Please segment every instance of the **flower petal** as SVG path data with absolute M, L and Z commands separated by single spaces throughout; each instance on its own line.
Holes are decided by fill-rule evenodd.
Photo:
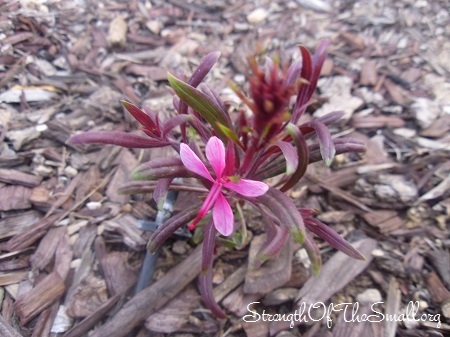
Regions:
M 197 216 L 193 221 L 188 227 L 191 230 L 193 230 L 199 221 L 204 218 L 210 209 L 212 208 L 216 201 L 219 196 L 222 196 L 221 191 L 221 186 L 218 184 L 214 184 L 211 189 L 200 208 Z
M 265 183 L 258 181 L 251 180 L 245 179 L 240 179 L 239 183 L 235 183 L 230 181 L 225 183 L 223 186 L 232 190 L 244 196 L 251 197 L 255 197 L 260 196 L 266 193 L 269 187 Z
M 188 145 L 182 143 L 180 146 L 180 156 L 184 166 L 189 170 L 209 180 L 214 182 L 214 180 L 208 171 L 206 167 L 196 154 L 190 149 Z
M 225 166 L 225 148 L 223 143 L 218 137 L 212 136 L 208 141 L 206 145 L 206 156 L 208 160 L 213 168 L 216 174 L 217 179 L 221 179 Z
M 222 194 L 220 193 L 218 197 L 214 206 L 213 213 L 213 218 L 214 224 L 219 233 L 225 236 L 230 236 L 233 232 L 234 226 L 234 216 L 231 208 L 228 202 Z

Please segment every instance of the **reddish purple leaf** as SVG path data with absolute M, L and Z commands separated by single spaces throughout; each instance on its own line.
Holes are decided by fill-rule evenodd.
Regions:
M 211 218 L 204 226 L 203 229 L 203 233 L 204 237 L 202 249 L 202 272 L 199 277 L 200 285 L 199 289 L 203 299 L 206 305 L 216 317 L 221 318 L 226 318 L 227 316 L 222 310 L 215 300 L 213 293 L 212 281 L 213 267 L 214 254 L 215 242 L 217 231 Z
M 214 298 L 212 284 L 212 264 L 206 274 L 201 273 L 199 277 L 200 285 L 199 289 L 203 299 L 207 307 L 211 310 L 212 314 L 218 318 L 227 318 L 226 314 L 219 306 Z
M 280 189 L 280 191 L 284 192 L 288 190 L 294 186 L 303 176 L 306 172 L 307 166 L 309 163 L 309 150 L 306 142 L 302 134 L 298 128 L 291 124 L 286 127 L 289 132 L 297 150 L 298 164 L 296 170 L 290 178 Z
M 336 154 L 341 154 L 351 152 L 362 152 L 366 151 L 366 147 L 364 143 L 356 139 L 350 138 L 339 138 L 333 140 L 335 148 Z M 309 147 L 310 154 L 309 159 L 310 163 L 316 162 L 322 159 L 319 148 L 320 148 L 319 144 L 314 144 Z
M 298 166 L 298 164 L 299 160 L 297 151 L 295 147 L 290 143 L 283 141 L 279 141 L 274 144 L 279 147 L 282 151 L 286 161 L 286 175 L 290 176 L 294 173 Z
M 205 94 L 221 109 L 221 113 L 226 120 L 228 121 L 229 125 L 232 125 L 231 120 L 229 114 L 228 114 L 224 103 L 220 97 L 215 90 L 211 88 L 207 85 L 203 83 L 199 85 L 199 89 Z
M 334 111 L 332 112 L 327 114 L 317 119 L 317 120 L 326 125 L 332 124 L 336 122 L 341 119 L 344 115 L 345 113 L 342 111 Z
M 160 131 L 158 126 L 147 113 L 143 111 L 133 104 L 125 101 L 120 101 L 123 106 L 147 131 L 146 133 L 152 136 L 152 135 L 158 137 L 161 135 L 161 131 Z
M 332 124 L 339 120 L 344 114 L 344 112 L 340 111 L 336 111 L 325 115 L 321 117 L 316 120 L 326 125 Z M 314 128 L 311 125 L 311 121 L 305 123 L 300 125 L 299 128 L 303 135 L 305 135 L 305 136 L 314 132 Z
M 192 75 L 188 82 L 191 86 L 196 87 L 197 87 L 206 76 L 218 60 L 220 56 L 220 52 L 216 51 L 218 52 L 214 52 L 210 53 L 204 57 L 201 61 L 199 65 Z
M 130 194 L 149 193 L 153 193 L 156 187 L 157 183 L 154 181 L 143 180 L 145 181 L 129 181 L 121 185 L 118 192 L 121 194 Z M 169 189 L 176 191 L 183 191 L 199 193 L 206 193 L 209 191 L 204 188 L 197 185 L 188 185 L 190 184 L 172 182 Z
M 217 61 L 220 55 L 220 52 L 212 52 L 204 57 L 195 71 L 187 83 L 191 85 L 192 87 L 196 88 L 206 76 Z M 174 104 L 180 114 L 186 114 L 188 109 L 188 104 L 183 100 L 179 101 L 178 100 L 178 104 Z M 183 140 L 186 141 L 186 138 L 184 124 L 182 124 L 182 130 L 181 128 Z M 199 117 L 197 113 L 194 113 L 194 116 Z
M 181 114 L 180 107 L 181 101 L 179 97 L 175 95 L 174 95 L 172 99 L 173 106 L 174 106 L 177 111 Z
M 164 202 L 167 196 L 170 185 L 173 179 L 171 178 L 162 178 L 164 179 L 159 179 L 153 192 L 153 198 L 157 204 L 157 208 L 158 210 L 162 210 Z
M 320 43 L 313 56 L 312 62 L 313 64 L 313 71 L 312 75 L 310 79 L 310 85 L 311 83 L 309 97 L 311 97 L 316 87 L 318 79 L 320 75 L 321 69 L 326 59 L 327 55 L 326 49 L 330 43 L 330 39 L 323 39 Z
M 264 262 L 276 256 L 281 250 L 284 246 L 288 238 L 289 232 L 286 227 L 274 226 L 275 231 L 274 235 L 269 236 L 269 232 L 267 232 L 267 238 L 265 243 L 259 251 L 256 256 L 253 265 L 256 268 L 260 267 Z
M 305 219 L 305 225 L 307 229 L 313 233 L 327 242 L 336 249 L 356 259 L 365 260 L 364 256 L 357 250 L 348 242 L 332 229 L 318 220 L 313 218 L 308 218 L 310 219 Z
M 214 250 L 216 242 L 216 238 L 217 230 L 214 225 L 214 224 L 211 218 L 203 227 L 202 229 L 204 240 L 203 238 L 202 255 L 202 261 L 201 268 L 203 273 L 206 273 L 212 265 L 214 256 Z
M 326 49 L 330 42 L 328 39 L 323 39 L 320 43 L 312 58 L 308 49 L 304 46 L 300 46 L 300 52 L 301 50 L 303 64 L 302 66 L 301 77 L 310 83 L 302 86 L 301 84 L 297 97 L 292 119 L 293 124 L 297 123 L 299 119 L 304 112 L 315 90 L 322 66 L 327 56 Z
M 319 248 L 311 236 L 307 234 L 305 239 L 304 246 L 310 260 L 311 260 L 313 275 L 317 275 L 320 271 L 322 264 L 322 260 L 320 250 Z
M 165 178 L 186 177 L 191 177 L 192 173 L 184 166 L 180 158 L 159 158 L 157 159 L 151 160 L 138 166 L 131 174 L 131 178 L 135 180 L 153 180 Z
M 322 123 L 316 120 L 309 123 L 315 130 L 319 140 L 320 148 L 320 152 L 325 163 L 327 167 L 329 167 L 334 157 L 336 152 L 333 140 L 330 132 L 328 128 Z
M 295 205 L 290 198 L 285 195 L 285 194 L 274 188 L 270 187 L 268 191 L 263 195 L 256 198 L 245 198 L 248 200 L 256 204 L 260 203 L 267 207 L 274 216 L 279 220 L 280 224 L 285 226 L 294 238 L 295 241 L 299 243 L 303 243 L 305 235 L 305 229 L 303 219 Z
M 216 104 L 215 100 L 213 100 L 208 96 L 187 83 L 183 82 L 169 73 L 168 78 L 170 84 L 182 101 L 189 105 L 193 110 L 199 113 L 202 117 L 206 119 L 211 126 L 216 132 L 219 137 L 224 141 L 227 141 L 226 137 L 218 126 L 217 122 L 230 128 L 228 121 L 220 107 Z
M 188 208 L 173 216 L 163 224 L 155 230 L 150 239 L 148 243 L 147 248 L 150 253 L 154 253 L 161 245 L 167 239 L 177 230 L 188 223 L 195 218 L 198 212 L 200 205 L 195 205 Z
M 300 213 L 304 220 L 305 219 L 311 217 L 317 214 L 317 211 L 314 209 L 298 208 L 300 209 L 298 209 Z
M 84 144 L 88 143 L 105 144 L 109 144 L 116 145 L 129 148 L 152 148 L 163 147 L 171 144 L 166 141 L 151 139 L 137 135 L 124 132 L 120 131 L 89 131 L 91 132 L 86 132 L 72 136 L 69 141 L 73 144 Z
M 164 134 L 162 135 L 166 135 L 176 127 L 181 125 L 190 121 L 192 121 L 193 117 L 194 116 L 186 115 L 177 115 L 171 118 L 165 123 L 164 124 L 162 133 Z
M 311 80 L 311 76 L 313 71 L 312 66 L 313 68 L 312 62 L 311 55 L 308 49 L 304 46 L 300 46 L 300 50 L 302 55 L 302 62 L 301 77 L 309 83 L 302 83 L 297 94 L 296 102 L 293 113 L 292 117 L 292 121 L 295 125 L 300 118 L 306 108 L 310 98 L 308 95 L 310 90 Z
M 271 77 L 274 73 L 275 69 L 275 67 L 277 67 L 274 62 L 270 57 L 266 56 L 265 59 L 265 71 L 266 81 L 269 82 L 271 78 Z
M 295 85 L 297 80 L 299 80 L 302 69 L 302 60 L 296 60 L 290 65 L 285 81 L 285 85 L 289 86 L 294 85 Z

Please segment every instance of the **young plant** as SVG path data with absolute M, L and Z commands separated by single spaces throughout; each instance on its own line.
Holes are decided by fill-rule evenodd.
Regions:
M 333 139 L 327 126 L 341 118 L 343 113 L 334 112 L 310 122 L 299 124 L 299 120 L 311 101 L 326 54 L 327 40 L 322 40 L 313 56 L 306 47 L 300 46 L 302 58 L 283 70 L 277 61 L 266 59 L 265 68 L 259 67 L 255 59 L 250 59 L 251 74 L 249 78 L 250 98 L 232 85 L 233 89 L 244 104 L 238 112 L 237 120 L 233 121 L 230 114 L 230 103 L 225 103 L 214 90 L 202 82 L 219 58 L 219 52 L 206 55 L 190 79 L 181 79 L 169 74 L 168 80 L 173 90 L 173 104 L 177 114 L 163 123 L 156 112 L 146 107 L 140 108 L 123 100 L 122 104 L 140 124 L 147 137 L 118 131 L 106 132 L 86 132 L 72 136 L 71 143 L 96 143 L 113 144 L 130 148 L 152 148 L 170 146 L 180 154 L 176 157 L 154 160 L 144 163 L 135 169 L 130 178 L 134 180 L 120 190 L 124 193 L 142 193 L 153 192 L 154 199 L 160 207 L 169 189 L 196 191 L 205 191 L 206 195 L 202 202 L 180 212 L 167 221 L 154 232 L 148 244 L 149 251 L 153 252 L 180 227 L 185 226 L 192 230 L 202 223 L 203 243 L 201 290 L 206 304 L 217 317 L 226 316 L 214 300 L 212 293 L 212 271 L 214 251 L 219 236 L 232 236 L 239 225 L 234 221 L 233 208 L 247 202 L 260 212 L 266 227 L 267 239 L 253 263 L 255 268 L 277 254 L 284 245 L 290 234 L 296 242 L 303 244 L 311 259 L 314 273 L 318 273 L 321 265 L 320 251 L 312 238 L 313 233 L 337 249 L 357 259 L 363 259 L 360 253 L 332 229 L 313 217 L 315 210 L 298 208 L 285 193 L 296 185 L 306 172 L 307 165 L 322 159 L 328 167 L 336 154 L 365 151 L 364 144 L 355 139 L 347 138 Z M 175 178 L 196 177 L 202 186 L 174 182 Z M 290 107 L 291 98 L 295 96 L 295 103 Z M 317 137 L 318 142 L 306 141 Z

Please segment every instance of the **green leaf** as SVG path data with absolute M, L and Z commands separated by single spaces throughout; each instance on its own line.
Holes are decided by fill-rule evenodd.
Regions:
M 223 112 L 217 104 L 209 97 L 207 95 L 188 84 L 178 79 L 169 73 L 168 76 L 168 81 L 173 89 L 183 102 L 184 102 L 194 110 L 198 112 L 203 118 L 205 118 L 223 141 L 227 141 L 227 136 L 218 125 L 219 123 L 229 128 L 229 126 Z
M 221 130 L 226 136 L 227 138 L 231 140 L 237 145 L 241 148 L 244 149 L 244 146 L 239 139 L 236 133 L 224 125 L 220 123 L 217 123 L 218 126 Z
M 231 240 L 219 237 L 216 240 L 217 245 L 220 246 L 231 249 L 234 249 L 237 245 L 237 243 Z M 234 236 L 233 237 L 234 239 Z

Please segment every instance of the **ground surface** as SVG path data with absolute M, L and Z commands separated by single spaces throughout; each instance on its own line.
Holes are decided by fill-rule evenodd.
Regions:
M 65 141 L 78 130 L 135 130 L 136 126 L 119 104 L 120 98 L 170 114 L 172 102 L 166 79 L 167 71 L 190 74 L 203 56 L 212 51 L 221 51 L 221 58 L 207 81 L 224 97 L 233 96 L 225 81 L 230 80 L 245 88 L 246 59 L 260 44 L 270 56 L 277 53 L 285 59 L 298 56 L 299 42 L 314 50 L 321 38 L 331 38 L 328 57 L 309 117 L 337 110 L 345 110 L 345 120 L 333 128 L 334 133 L 362 138 L 369 148 L 365 155 L 338 156 L 329 170 L 321 163 L 311 165 L 306 177 L 290 194 L 299 206 L 319 209 L 318 217 L 356 245 L 367 256 L 367 262 L 357 262 L 320 243 L 324 259 L 323 272 L 313 279 L 310 275 L 308 260 L 300 247 L 286 247 L 277 260 L 256 271 L 246 271 L 247 257 L 259 246 L 264 231 L 259 218 L 249 209 L 246 215 L 253 242 L 236 251 L 225 252 L 216 260 L 214 280 L 216 298 L 230 315 L 228 320 L 216 320 L 202 305 L 195 282 L 189 282 L 197 257 L 192 241 L 173 239 L 164 246 L 156 267 L 159 300 L 177 289 L 176 280 L 190 284 L 161 311 L 146 314 L 133 328 L 130 336 L 207 336 L 450 336 L 450 259 L 449 255 L 450 173 L 450 9 L 447 0 L 355 1 L 308 0 L 250 1 L 67 1 L 23 0 L 0 4 L 0 335 L 5 337 L 61 335 L 72 336 L 124 336 L 130 330 L 124 326 L 160 300 L 148 301 L 143 307 L 125 306 L 133 295 L 149 234 L 136 229 L 136 220 L 156 216 L 151 197 L 117 195 L 116 191 L 140 161 L 168 154 L 162 151 L 135 151 L 105 146 L 72 146 Z M 255 307 L 259 313 L 292 313 L 301 303 L 361 303 L 359 314 L 370 313 L 370 304 L 380 301 L 379 310 L 385 314 L 406 313 L 409 301 L 419 301 L 417 318 L 426 317 L 423 321 L 367 323 L 338 319 L 339 313 L 332 313 L 333 327 L 329 330 L 324 319 L 290 328 L 290 322 L 242 322 L 249 302 L 262 302 Z M 175 211 L 183 209 L 196 196 L 180 193 Z M 183 260 L 183 270 L 174 269 Z

